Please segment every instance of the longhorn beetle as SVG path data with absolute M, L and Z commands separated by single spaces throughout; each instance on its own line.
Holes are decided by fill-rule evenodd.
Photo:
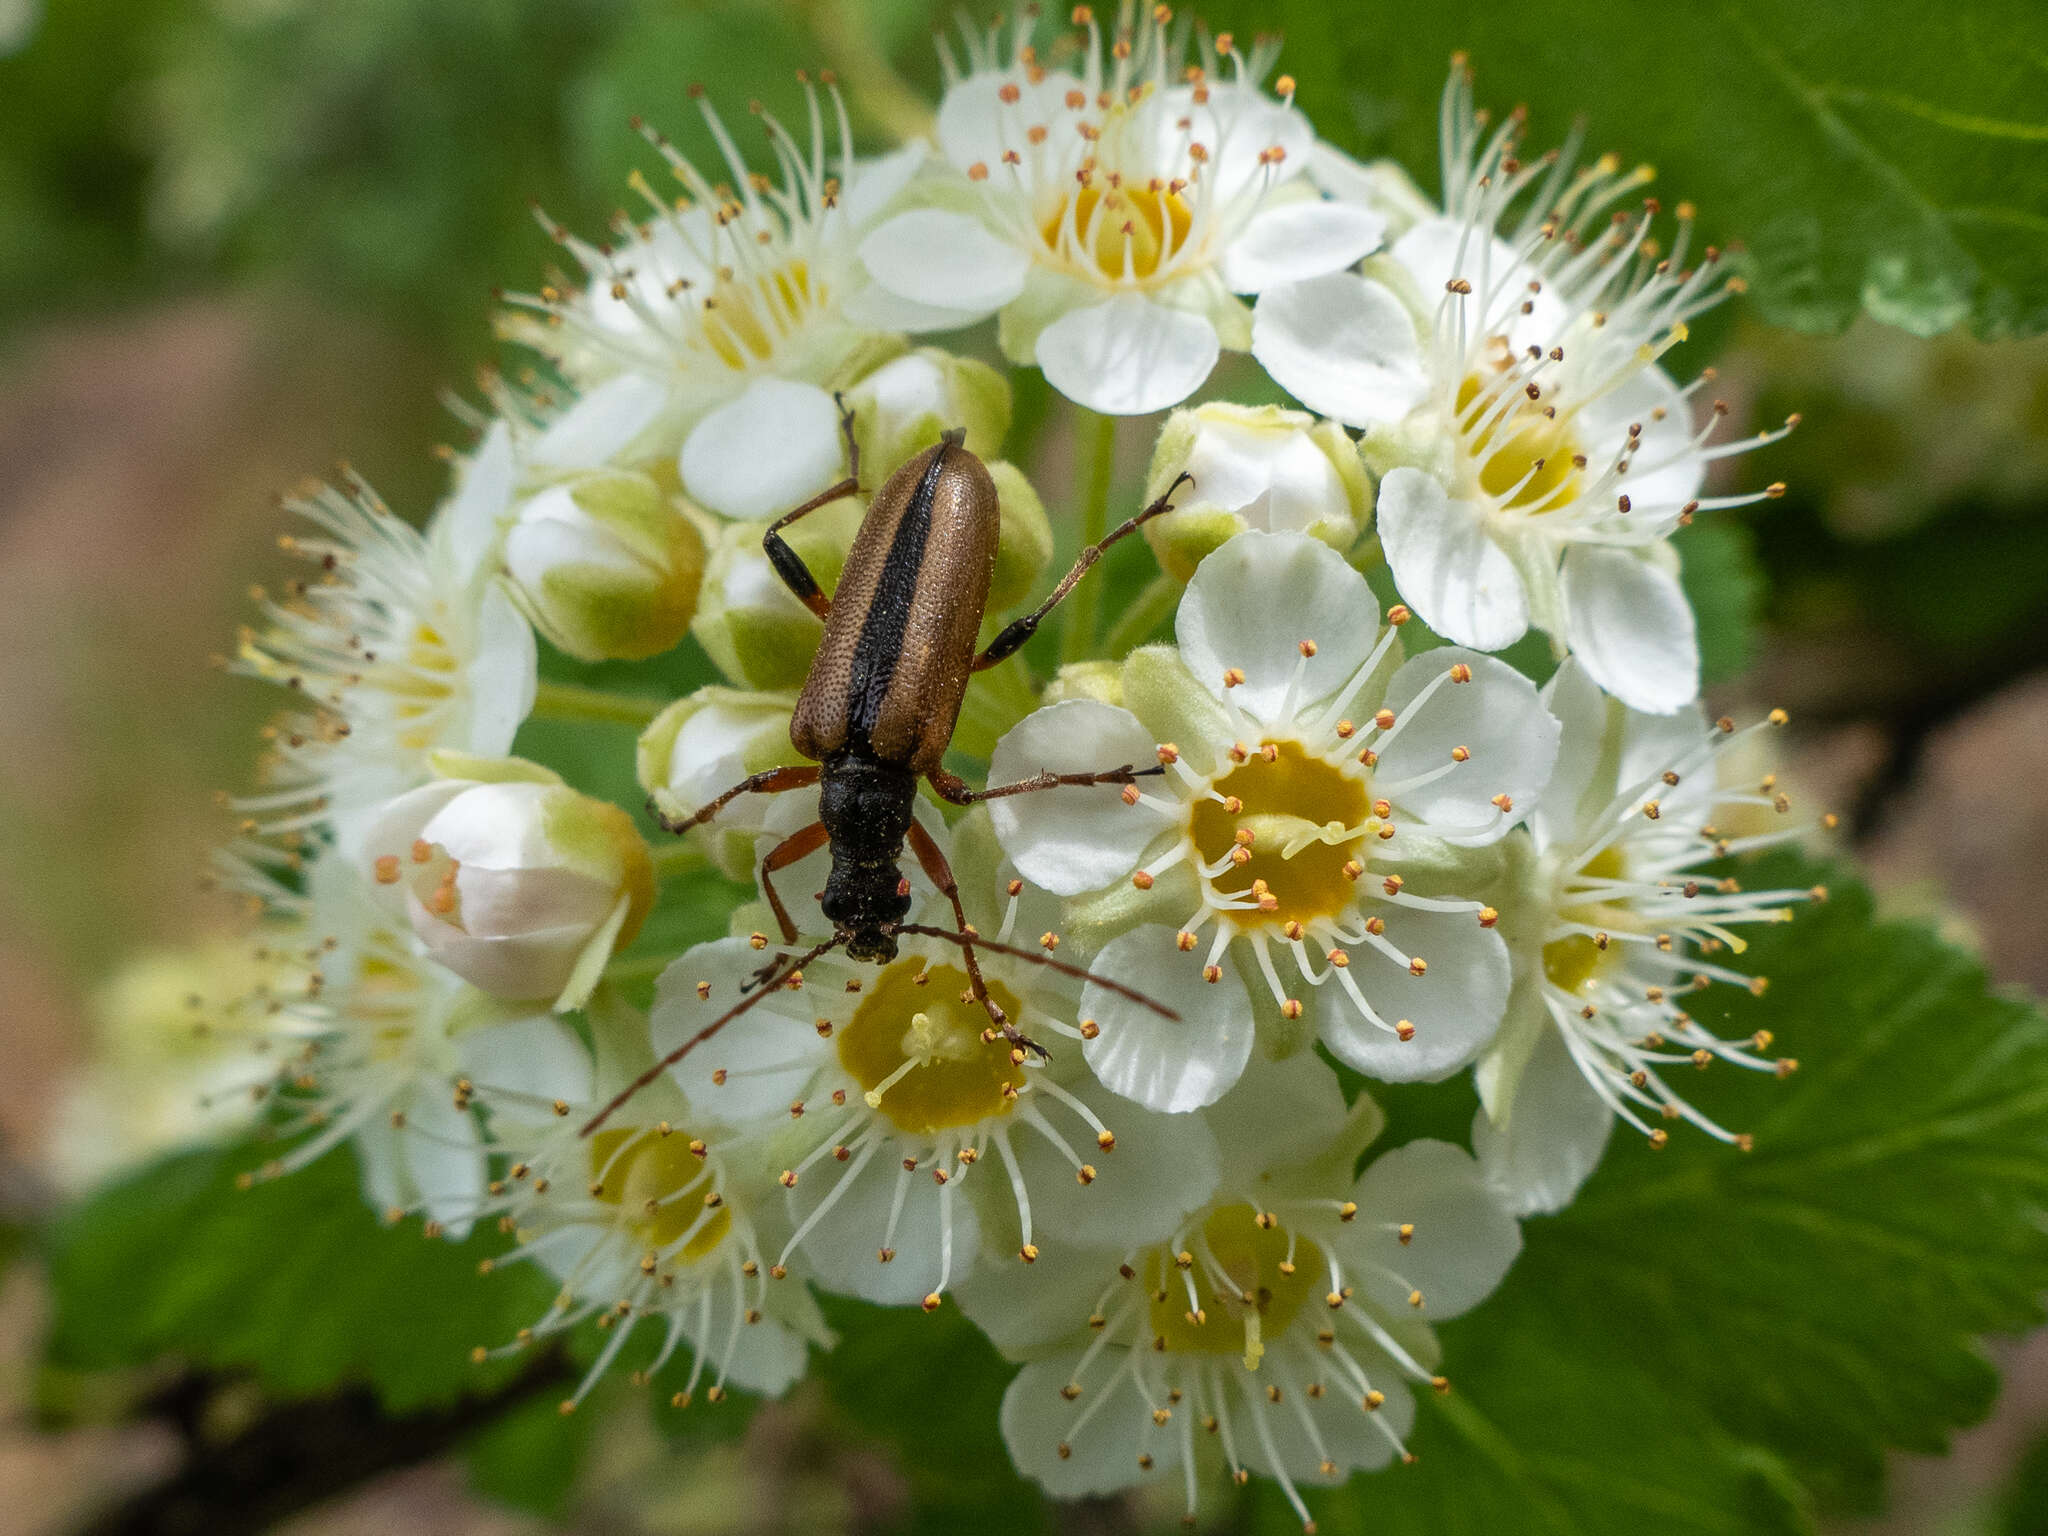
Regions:
M 818 957 L 841 946 L 852 959 L 880 964 L 895 959 L 899 934 L 925 935 L 959 944 L 974 997 L 1015 1053 L 1049 1054 L 1020 1032 L 987 990 L 976 949 L 1013 955 L 1096 981 L 1171 1018 L 1173 1011 L 1106 978 L 977 935 L 967 921 L 955 878 L 941 849 L 911 813 L 920 778 L 955 806 L 1064 786 L 1129 785 L 1164 768 L 1128 764 L 1101 772 L 1038 775 L 1015 783 L 976 790 L 942 766 L 970 676 L 1015 654 L 1110 546 L 1171 509 L 1171 496 L 1192 478 L 1184 473 L 1155 501 L 1085 550 L 1044 601 L 975 651 L 997 554 L 999 515 L 995 483 L 957 428 L 898 468 L 871 501 L 829 600 L 780 530 L 859 489 L 859 457 L 851 413 L 840 402 L 849 471 L 846 478 L 769 524 L 762 545 L 777 575 L 826 626 L 792 717 L 790 743 L 809 763 L 756 772 L 684 819 L 659 818 L 665 829 L 679 834 L 708 821 L 741 794 L 775 794 L 820 785 L 819 820 L 782 840 L 762 861 L 759 881 L 786 944 L 795 945 L 799 933 L 774 886 L 772 876 L 829 843 L 833 863 L 819 904 L 835 935 L 798 956 L 778 955 L 742 989 L 753 994 L 632 1082 L 583 1128 L 587 1136 L 643 1085 Z M 898 867 L 906 841 L 924 873 L 952 905 L 957 930 L 907 924 L 911 886 Z

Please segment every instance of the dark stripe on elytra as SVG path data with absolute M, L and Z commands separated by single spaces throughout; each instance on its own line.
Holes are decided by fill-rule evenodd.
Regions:
M 895 676 L 925 554 L 933 504 L 948 447 L 942 444 L 928 465 L 900 519 L 881 570 L 853 653 L 849 683 L 848 742 L 867 745 Z

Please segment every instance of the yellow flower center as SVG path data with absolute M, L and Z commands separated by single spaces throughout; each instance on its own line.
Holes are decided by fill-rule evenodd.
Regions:
M 1362 865 L 1371 809 L 1367 787 L 1360 779 L 1310 753 L 1294 740 L 1265 744 L 1212 785 L 1225 801 L 1197 801 L 1190 814 L 1189 835 L 1205 865 L 1229 856 L 1234 862 L 1210 882 L 1219 894 L 1249 890 L 1269 903 L 1226 915 L 1245 929 L 1334 917 L 1354 906 L 1355 888 L 1344 867 L 1354 860 Z
M 401 700 L 397 713 L 399 720 L 422 721 L 454 691 L 459 662 L 443 636 L 432 624 L 422 621 L 416 627 L 401 667 L 385 669 L 379 677 L 386 689 Z M 435 745 L 432 730 L 419 729 L 399 734 L 400 745 L 412 751 L 423 751 Z
M 1004 1040 L 984 1043 L 982 1035 L 991 1022 L 985 1009 L 970 997 L 967 973 L 951 965 L 927 966 L 913 956 L 886 967 L 836 1040 L 840 1061 L 867 1094 L 868 1102 L 903 1132 L 923 1137 L 1010 1113 L 1015 1101 L 1004 1090 L 1023 1077 Z M 989 994 L 1013 1021 L 1020 1015 L 1021 1003 L 1007 987 L 991 979 Z
M 1541 956 L 1547 981 L 1569 993 L 1578 994 L 1620 960 L 1620 946 L 1601 947 L 1591 935 L 1572 933 L 1546 943 Z M 1558 915 L 1565 921 L 1609 932 L 1629 929 L 1638 926 L 1625 907 L 1594 900 L 1561 907 Z M 1578 876 L 1596 879 L 1620 879 L 1626 874 L 1624 857 L 1618 847 L 1608 847 L 1579 867 Z
M 1312 1295 L 1312 1288 L 1325 1266 L 1316 1244 L 1293 1237 L 1279 1224 L 1262 1226 L 1253 1206 L 1239 1204 L 1217 1208 L 1205 1219 L 1195 1248 L 1178 1253 L 1154 1248 L 1142 1263 L 1142 1279 L 1150 1298 L 1149 1321 L 1156 1346 L 1178 1352 L 1242 1356 L 1248 1369 L 1256 1369 L 1267 1339 L 1283 1334 Z
M 1503 419 L 1495 420 L 1499 404 L 1486 379 L 1475 373 L 1463 380 L 1455 406 L 1466 427 L 1479 485 L 1486 495 L 1505 508 L 1539 514 L 1569 500 L 1569 487 L 1581 474 L 1573 459 L 1580 451 L 1568 416 L 1549 416 L 1541 403 L 1521 395 Z M 1471 433 L 1491 421 L 1483 441 Z
M 767 272 L 726 278 L 718 284 L 700 312 L 705 339 L 719 358 L 729 367 L 741 371 L 773 357 L 778 339 L 824 297 L 822 289 L 814 291 L 807 263 L 794 259 Z
M 722 1204 L 706 1212 L 703 1195 L 712 1188 L 703 1161 L 690 1151 L 690 1136 L 680 1131 L 664 1136 L 646 1128 L 603 1129 L 590 1139 L 590 1164 L 598 1202 L 616 1207 L 628 1218 L 631 1232 L 650 1252 L 666 1249 L 702 1220 L 677 1257 L 689 1263 L 714 1250 L 732 1227 L 731 1211 Z
M 1192 211 L 1180 193 L 1150 186 L 1100 188 L 1091 184 L 1080 188 L 1045 220 L 1040 229 L 1048 248 L 1056 253 L 1079 254 L 1084 261 L 1091 260 L 1101 275 L 1116 281 L 1125 277 L 1127 259 L 1130 275 L 1141 280 L 1155 275 L 1163 258 L 1184 246 L 1192 223 Z M 1063 244 L 1070 206 L 1075 239 L 1073 247 Z

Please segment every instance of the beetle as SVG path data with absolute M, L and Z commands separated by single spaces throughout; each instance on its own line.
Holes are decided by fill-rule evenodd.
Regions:
M 884 965 L 896 957 L 898 936 L 917 933 L 959 944 L 974 997 L 1014 1053 L 1049 1054 L 1009 1020 L 982 980 L 976 949 L 1010 954 L 1096 981 L 1174 1018 L 1172 1011 L 1103 977 L 979 936 L 968 923 L 956 880 L 940 847 L 911 814 L 920 779 L 955 806 L 1065 786 L 1129 785 L 1164 768 L 1129 764 L 1098 772 L 1037 775 L 1015 783 L 976 790 L 943 766 L 970 676 L 1016 653 L 1108 548 L 1172 508 L 1171 497 L 1193 477 L 1182 473 L 1157 500 L 1086 548 L 1044 601 L 976 649 L 997 554 L 1000 515 L 994 480 L 956 428 L 899 467 L 873 497 L 829 599 L 781 531 L 859 489 L 859 455 L 851 414 L 840 402 L 848 466 L 846 477 L 768 525 L 762 546 L 776 575 L 826 626 L 791 719 L 790 744 L 810 762 L 753 773 L 684 819 L 656 815 L 665 829 L 678 834 L 708 822 L 737 797 L 820 786 L 819 819 L 780 841 L 760 862 L 760 884 L 786 945 L 798 942 L 798 930 L 774 885 L 773 874 L 829 845 L 832 867 L 819 901 L 834 937 L 798 956 L 781 955 L 761 968 L 744 989 L 753 994 L 642 1076 L 585 1128 L 586 1135 L 638 1088 L 817 957 L 841 946 L 855 960 Z M 906 845 L 952 908 L 957 930 L 906 924 L 913 897 L 899 865 Z

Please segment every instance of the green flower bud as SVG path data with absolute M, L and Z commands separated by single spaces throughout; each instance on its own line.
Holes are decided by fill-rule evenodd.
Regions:
M 754 693 L 714 685 L 700 688 L 665 708 L 640 736 L 637 752 L 638 779 L 658 812 L 671 818 L 686 817 L 752 773 L 802 761 L 789 742 L 790 719 L 796 701 L 794 693 Z M 736 880 L 752 880 L 754 845 L 773 803 L 772 797 L 755 795 L 737 797 L 710 823 L 690 831 L 722 873 Z
M 1121 707 L 1124 703 L 1121 662 L 1106 660 L 1089 660 L 1062 666 L 1043 691 L 1040 703 L 1049 704 L 1077 698 L 1085 698 Z
M 738 688 L 796 690 L 803 681 L 822 632 L 822 623 L 792 594 L 772 568 L 762 548 L 763 523 L 723 523 L 716 530 L 692 633 L 722 672 Z M 859 498 L 846 497 L 786 527 L 782 536 L 829 594 L 836 585 L 848 549 L 866 510 Z
M 1011 416 L 1011 393 L 1006 377 L 983 362 L 954 356 L 938 348 L 919 348 L 876 369 L 845 393 L 845 400 L 855 417 L 855 436 L 863 458 L 864 477 L 876 484 L 915 454 L 937 442 L 945 430 L 964 428 L 966 448 L 986 460 L 1000 454 Z
M 1371 506 L 1371 486 L 1354 444 L 1337 423 L 1275 406 L 1251 407 L 1215 402 L 1173 412 L 1160 431 L 1148 480 L 1147 499 L 1163 495 L 1180 473 L 1194 477 L 1175 497 L 1175 511 L 1146 525 L 1144 531 L 1163 569 L 1176 579 L 1186 581 L 1206 555 L 1245 529 L 1305 532 L 1343 553 L 1357 540 Z
M 992 461 L 986 465 L 997 489 L 1001 530 L 987 611 L 997 615 L 1037 597 L 1039 584 L 1053 552 L 1053 533 L 1040 498 L 1023 472 L 1008 461 Z
M 505 538 L 503 558 L 516 601 L 535 627 L 562 651 L 581 660 L 640 659 L 666 652 L 681 640 L 695 612 L 705 561 L 704 542 L 693 524 L 646 474 L 607 470 L 582 474 L 543 490 L 521 506 Z

